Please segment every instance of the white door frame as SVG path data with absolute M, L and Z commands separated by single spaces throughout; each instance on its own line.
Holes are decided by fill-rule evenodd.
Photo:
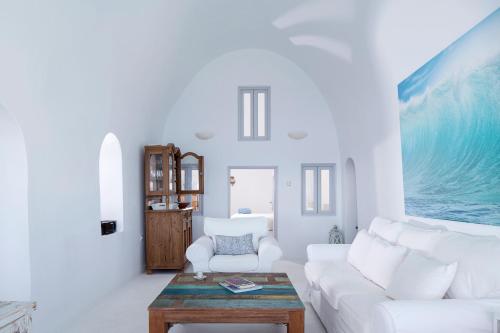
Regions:
M 228 190 L 227 194 L 228 200 L 228 218 L 232 217 L 231 216 L 231 184 L 229 183 L 229 179 L 231 175 L 231 169 L 248 169 L 250 170 L 255 169 L 268 169 L 274 171 L 274 182 L 273 205 L 273 211 L 274 215 L 273 224 L 273 235 L 277 240 L 278 238 L 278 197 L 277 193 L 278 181 L 278 166 L 246 166 L 228 166 L 227 178 Z

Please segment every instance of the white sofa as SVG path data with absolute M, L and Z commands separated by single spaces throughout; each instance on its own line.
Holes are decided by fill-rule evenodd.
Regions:
M 489 333 L 493 332 L 494 313 L 500 309 L 500 239 L 492 236 L 476 236 L 448 231 L 444 227 L 438 228 L 420 223 L 418 225 L 376 218 L 372 224 L 369 233 L 386 240 L 395 246 L 404 244 L 413 253 L 421 253 L 414 250 L 424 251 L 427 256 L 445 264 L 457 262 L 455 266 L 456 272 L 444 299 L 420 300 L 405 299 L 395 300 L 387 296 L 385 289 L 368 279 L 347 261 L 351 245 L 314 244 L 307 247 L 308 261 L 305 266 L 305 272 L 308 283 L 311 303 L 329 333 Z M 378 234 L 373 225 L 378 223 L 387 225 Z M 366 253 L 367 257 L 374 254 Z
M 271 272 L 272 264 L 282 256 L 282 251 L 274 237 L 269 235 L 266 218 L 261 217 L 238 219 L 219 219 L 206 217 L 204 220 L 204 235 L 191 244 L 186 251 L 186 257 L 192 263 L 194 272 Z M 215 255 L 215 249 L 213 238 L 216 235 L 233 236 L 240 236 L 250 233 L 253 235 L 254 254 L 236 255 Z

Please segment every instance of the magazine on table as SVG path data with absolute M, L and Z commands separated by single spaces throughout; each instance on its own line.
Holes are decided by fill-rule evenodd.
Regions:
M 244 278 L 237 277 L 235 278 L 229 278 L 223 281 L 225 282 L 225 283 L 237 288 L 240 289 L 252 288 L 256 286 L 257 285 L 253 282 L 249 280 Z
M 241 288 L 236 287 L 224 281 L 219 283 L 221 286 L 234 293 L 240 293 L 258 290 L 262 289 L 262 286 L 258 285 L 254 285 L 253 287 Z

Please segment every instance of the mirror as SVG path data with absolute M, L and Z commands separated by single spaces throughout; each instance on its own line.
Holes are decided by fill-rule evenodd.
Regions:
M 203 157 L 191 152 L 188 152 L 181 156 L 180 161 L 180 193 L 184 193 L 199 194 L 203 193 Z

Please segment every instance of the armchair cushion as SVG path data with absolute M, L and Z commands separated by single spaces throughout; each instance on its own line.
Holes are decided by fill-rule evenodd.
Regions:
M 235 219 L 212 218 L 206 217 L 204 220 L 204 234 L 213 238 L 215 235 L 232 236 L 241 236 L 250 233 L 252 234 L 252 241 L 255 251 L 257 251 L 260 238 L 266 236 L 268 232 L 266 218 L 262 217 Z
M 243 272 L 256 271 L 259 265 L 259 260 L 257 254 L 247 254 L 243 255 L 217 255 L 211 258 L 209 263 L 209 267 L 211 271 L 218 272 Z

